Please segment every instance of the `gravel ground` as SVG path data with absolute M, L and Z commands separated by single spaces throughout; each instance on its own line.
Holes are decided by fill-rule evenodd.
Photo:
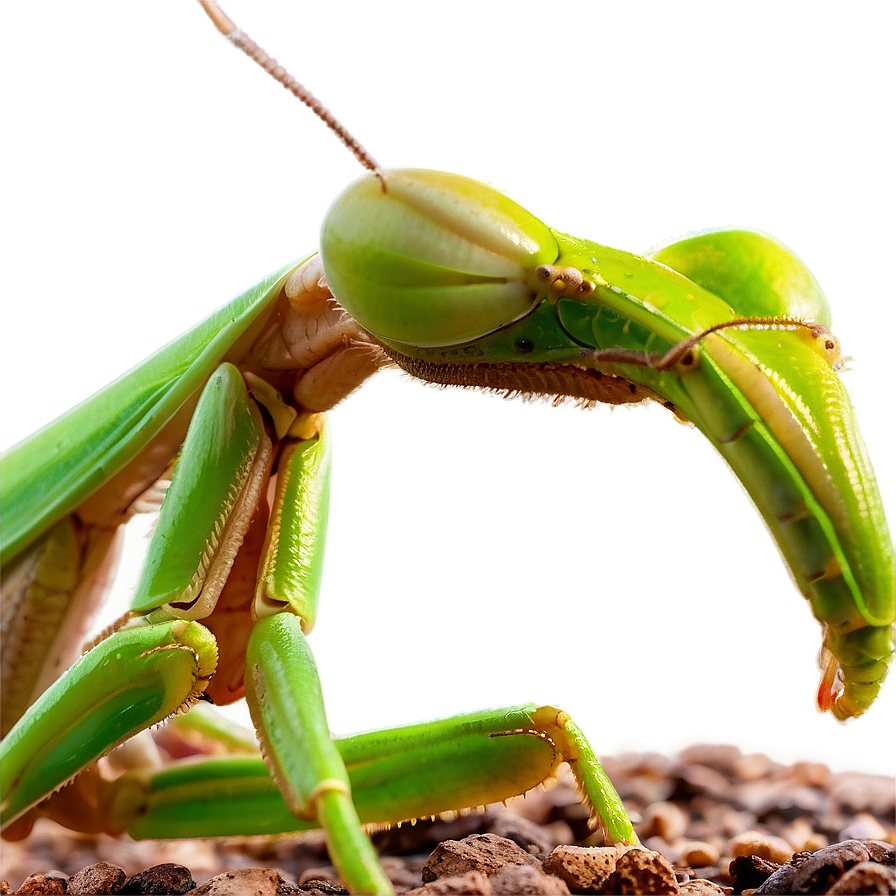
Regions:
M 778 764 L 762 754 L 745 755 L 731 746 L 695 746 L 672 758 L 650 753 L 602 759 L 630 812 L 644 848 L 622 850 L 606 847 L 588 829 L 586 815 L 569 778 L 563 776 L 552 786 L 485 811 L 403 825 L 373 835 L 387 871 L 399 893 L 441 894 L 542 893 L 894 893 L 894 779 L 884 776 L 832 772 L 818 763 Z M 317 834 L 281 839 L 257 838 L 228 841 L 133 841 L 76 835 L 43 821 L 25 842 L 4 844 L 2 860 L 3 893 L 345 893 L 329 863 L 323 839 Z

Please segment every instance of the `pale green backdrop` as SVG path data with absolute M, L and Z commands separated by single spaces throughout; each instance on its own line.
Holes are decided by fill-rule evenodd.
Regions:
M 388 373 L 337 410 L 338 455 L 326 594 L 315 640 L 334 726 L 338 731 L 529 697 L 561 701 L 580 719 L 601 751 L 628 742 L 669 745 L 697 736 L 730 739 L 790 755 L 813 752 L 844 763 L 893 768 L 893 682 L 871 716 L 845 729 L 813 712 L 815 625 L 742 491 L 700 438 L 659 409 L 582 413 L 510 406 L 475 395 L 433 392 Z M 384 162 L 438 165 L 480 175 L 507 188 L 554 225 L 640 250 L 695 228 L 739 222 L 769 229 L 802 253 L 828 288 L 849 365 L 844 376 L 855 396 L 892 517 L 894 484 L 893 4 L 883 3 L 342 3 L 230 3 L 232 13 L 324 96 Z M 215 36 L 198 7 L 185 3 L 5 3 L 3 18 L 3 437 L 7 444 L 63 409 L 265 271 L 316 243 L 315 224 L 331 195 L 355 172 L 351 163 L 303 111 Z

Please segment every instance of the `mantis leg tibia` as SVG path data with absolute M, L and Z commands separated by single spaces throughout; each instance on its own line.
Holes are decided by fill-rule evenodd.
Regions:
M 332 861 L 351 891 L 366 893 L 392 893 L 392 886 L 382 870 L 372 843 L 363 831 L 352 799 L 348 775 L 344 762 L 329 733 L 317 667 L 303 632 L 300 617 L 287 611 L 259 620 L 252 632 L 247 652 L 246 697 L 262 747 L 262 754 L 274 780 L 296 818 L 316 819 L 325 831 Z
M 618 796 L 605 777 L 594 754 L 574 722 L 561 710 L 531 704 L 466 713 L 459 716 L 335 739 L 333 743 L 346 768 L 354 806 L 361 824 L 388 824 L 504 800 L 523 793 L 550 779 L 564 760 L 568 761 L 584 794 L 610 838 L 618 842 L 638 842 Z M 229 756 L 176 765 L 162 770 L 128 773 L 114 785 L 118 793 L 109 815 L 121 819 L 123 805 L 140 806 L 129 822 L 119 822 L 134 838 L 276 834 L 319 827 L 317 819 L 295 817 L 259 756 Z

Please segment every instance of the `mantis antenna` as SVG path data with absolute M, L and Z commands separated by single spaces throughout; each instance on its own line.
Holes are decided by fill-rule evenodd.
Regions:
M 281 65 L 238 27 L 220 7 L 217 0 L 199 0 L 200 4 L 217 29 L 221 33 L 310 109 L 343 143 L 361 164 L 376 175 L 385 186 L 379 165 L 373 157 L 363 146 L 331 112 L 327 107 Z

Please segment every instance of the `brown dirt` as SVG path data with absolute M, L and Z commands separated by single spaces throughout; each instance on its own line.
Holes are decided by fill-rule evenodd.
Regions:
M 588 830 L 586 814 L 569 779 L 484 811 L 404 825 L 374 834 L 386 870 L 399 892 L 412 893 L 894 893 L 894 780 L 886 776 L 832 772 L 824 765 L 806 762 L 783 766 L 760 754 L 745 755 L 730 746 L 695 746 L 672 758 L 654 754 L 629 755 L 602 760 L 635 822 L 644 849 L 616 851 Z M 296 838 L 249 838 L 227 841 L 135 841 L 77 835 L 43 820 L 26 842 L 3 844 L 3 892 L 56 893 L 345 893 L 329 863 L 322 835 L 313 833 Z

